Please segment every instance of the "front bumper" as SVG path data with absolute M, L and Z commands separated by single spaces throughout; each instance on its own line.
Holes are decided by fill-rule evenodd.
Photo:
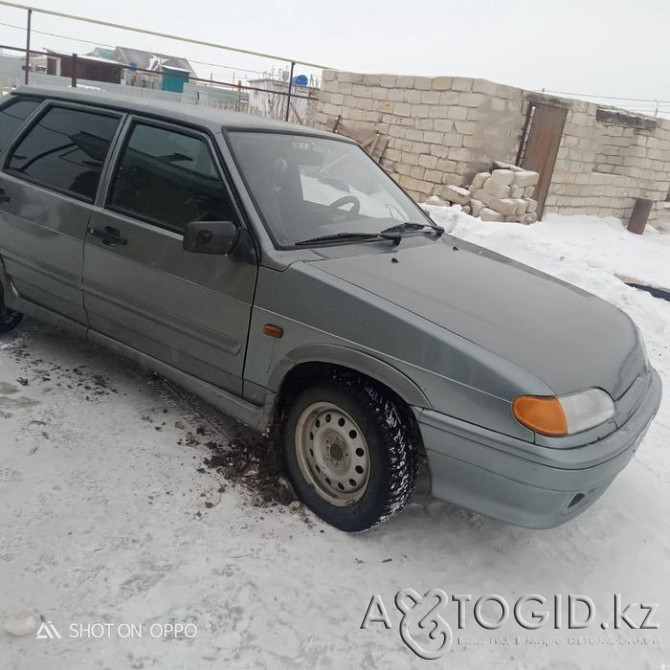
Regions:
M 570 448 L 552 448 L 522 441 L 459 420 L 431 410 L 415 409 L 427 454 L 431 475 L 433 496 L 505 522 L 531 528 L 549 528 L 560 524 L 581 513 L 599 497 L 634 455 L 659 407 L 661 399 L 661 381 L 658 373 L 651 369 L 649 383 L 641 403 L 626 423 L 613 433 L 596 442 Z

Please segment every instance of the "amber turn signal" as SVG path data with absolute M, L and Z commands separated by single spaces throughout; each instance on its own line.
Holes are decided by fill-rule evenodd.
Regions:
M 265 324 L 263 327 L 263 333 L 267 336 L 280 339 L 283 335 L 283 328 L 275 325 L 269 324 Z
M 524 425 L 536 432 L 552 436 L 560 436 L 568 434 L 568 423 L 562 406 L 558 398 L 543 396 L 518 396 L 513 402 L 512 408 L 515 418 Z

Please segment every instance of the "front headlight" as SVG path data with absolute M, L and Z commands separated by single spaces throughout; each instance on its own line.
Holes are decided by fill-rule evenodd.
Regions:
M 535 432 L 551 436 L 563 436 L 581 432 L 594 427 L 603 423 L 612 417 L 614 413 L 614 402 L 608 394 L 600 389 L 593 388 L 582 392 L 560 396 L 518 396 L 513 402 L 512 408 L 515 418 L 521 423 Z

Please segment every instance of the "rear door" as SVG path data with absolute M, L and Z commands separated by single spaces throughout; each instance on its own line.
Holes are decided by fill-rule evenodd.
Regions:
M 82 324 L 86 323 L 81 287 L 84 236 L 106 157 L 123 115 L 85 106 L 52 102 L 44 105 L 37 116 L 3 155 L 3 169 L 0 175 L 0 253 L 6 270 L 22 299 L 38 304 Z
M 244 359 L 257 266 L 231 257 L 190 253 L 182 249 L 184 228 L 189 221 L 233 221 L 241 225 L 241 218 L 226 182 L 212 137 L 203 130 L 136 117 L 128 120 L 122 140 L 117 148 L 106 188 L 92 214 L 84 248 L 84 303 L 93 329 L 190 374 L 241 395 Z

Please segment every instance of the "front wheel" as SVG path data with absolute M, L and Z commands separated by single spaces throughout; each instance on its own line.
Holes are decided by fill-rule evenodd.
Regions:
M 11 310 L 5 306 L 3 290 L 2 286 L 0 284 L 0 333 L 8 332 L 15 328 L 21 321 L 23 317 L 21 313 Z
M 417 446 L 404 406 L 372 382 L 352 376 L 333 379 L 302 391 L 295 398 L 289 411 L 284 429 L 284 451 L 289 476 L 298 495 L 310 509 L 328 523 L 342 530 L 352 532 L 367 530 L 397 514 L 406 504 L 413 490 L 418 463 Z

